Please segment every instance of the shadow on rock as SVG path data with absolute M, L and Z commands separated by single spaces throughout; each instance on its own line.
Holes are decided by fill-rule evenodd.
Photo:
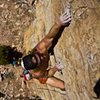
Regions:
M 93 89 L 97 97 L 95 97 L 93 98 L 100 99 L 100 77 L 99 79 L 96 83 Z
M 14 60 L 19 61 L 17 60 L 23 56 L 24 55 L 20 52 L 16 50 L 18 49 L 15 47 L 12 48 L 12 47 L 4 45 L 0 45 L 0 65 L 4 65 L 12 63 Z
M 5 97 L 5 93 L 4 95 L 1 91 L 0 93 L 0 97 Z

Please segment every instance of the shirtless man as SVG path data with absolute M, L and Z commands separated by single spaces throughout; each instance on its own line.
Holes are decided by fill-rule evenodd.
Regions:
M 66 8 L 64 13 L 57 19 L 55 23 L 52 27 L 47 35 L 34 47 L 29 55 L 27 55 L 22 58 L 21 65 L 26 72 L 31 73 L 32 77 L 33 78 L 37 78 L 35 79 L 39 80 L 40 83 L 45 84 L 45 83 L 60 89 L 63 90 L 65 90 L 65 86 L 64 81 L 61 80 L 55 77 L 54 76 L 55 72 L 62 70 L 63 67 L 58 64 L 56 65 L 52 68 L 48 69 L 49 56 L 50 56 L 48 52 L 49 49 L 52 45 L 53 41 L 55 37 L 60 31 L 63 26 L 63 29 L 69 25 L 71 21 L 71 16 L 70 9 Z M 27 78 L 26 78 L 27 80 L 29 79 Z

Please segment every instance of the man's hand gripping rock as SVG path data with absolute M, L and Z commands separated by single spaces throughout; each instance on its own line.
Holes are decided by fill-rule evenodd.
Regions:
M 71 11 L 70 7 L 71 6 L 67 7 L 66 8 L 64 11 L 64 12 L 57 21 L 58 24 L 64 27 L 69 26 L 69 24 L 70 24 L 72 19 L 71 15 Z

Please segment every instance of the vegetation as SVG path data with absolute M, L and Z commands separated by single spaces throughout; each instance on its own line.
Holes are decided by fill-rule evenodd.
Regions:
M 0 45 L 0 65 L 5 65 L 13 62 L 13 60 L 17 60 L 22 57 L 22 53 L 18 52 L 17 52 L 16 48 L 12 48 L 9 46 L 4 45 Z

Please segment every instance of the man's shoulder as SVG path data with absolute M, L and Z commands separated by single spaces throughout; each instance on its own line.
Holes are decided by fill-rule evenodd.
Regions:
M 41 46 L 36 46 L 34 49 L 34 51 L 41 54 L 45 53 L 43 49 L 44 48 L 39 47 Z
M 34 53 L 39 52 L 37 47 L 35 47 L 29 52 L 30 54 Z

